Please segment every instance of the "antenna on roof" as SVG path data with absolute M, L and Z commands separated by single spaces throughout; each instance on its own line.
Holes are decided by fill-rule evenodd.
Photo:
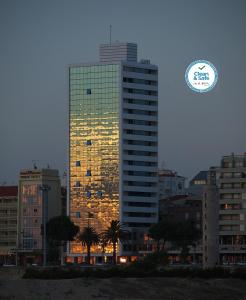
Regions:
M 110 23 L 109 30 L 109 40 L 111 46 L 111 38 L 112 30 L 112 26 Z
M 38 167 L 37 166 L 37 162 L 40 162 L 37 160 L 32 160 L 33 165 L 33 169 L 35 169 L 35 171 Z

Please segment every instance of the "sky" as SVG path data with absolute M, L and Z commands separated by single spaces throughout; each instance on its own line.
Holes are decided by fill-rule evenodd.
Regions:
M 66 0 L 0 0 L 0 181 L 0 185 L 4 183 L 13 184 L 17 183 L 20 169 L 32 167 L 35 160 L 39 167 L 47 167 L 58 168 L 61 174 L 67 169 L 68 156 L 68 65 L 75 63 L 95 62 L 99 60 L 98 44 L 109 42 L 109 25 L 112 24 L 112 41 L 133 42 L 138 43 L 138 58 L 148 59 L 159 67 L 159 166 L 169 168 L 190 179 L 198 172 L 219 164 L 222 155 L 246 153 L 246 75 L 246 0 L 208 0 L 204 1 L 190 0 L 123 0 Z M 216 66 L 219 76 L 218 83 L 212 91 L 201 94 L 193 92 L 186 84 L 184 77 L 185 70 L 190 63 L 198 59 L 206 59 Z

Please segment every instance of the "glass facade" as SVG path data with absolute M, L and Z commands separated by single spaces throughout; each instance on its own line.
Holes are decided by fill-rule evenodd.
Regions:
M 42 237 L 41 233 L 42 215 L 42 193 L 39 189 L 38 183 L 31 185 L 23 185 L 21 189 L 21 193 L 22 195 L 21 199 L 22 203 L 22 216 L 23 216 L 21 220 L 22 222 L 21 226 L 22 230 L 21 235 L 21 244 L 23 249 L 42 249 Z
M 119 219 L 119 110 L 120 96 L 119 77 L 120 65 L 116 64 L 101 65 L 75 66 L 69 68 L 69 86 L 70 110 L 69 129 L 70 127 L 69 140 L 70 153 L 69 162 L 69 189 L 70 205 L 69 210 L 70 216 L 74 223 L 80 226 L 81 231 L 89 224 L 95 228 L 98 233 L 106 229 L 112 219 Z M 86 250 L 80 243 L 74 242 L 70 246 L 70 253 L 75 254 L 79 254 L 86 253 Z M 92 248 L 92 253 L 102 252 L 96 246 Z M 105 252 L 112 252 L 109 247 Z

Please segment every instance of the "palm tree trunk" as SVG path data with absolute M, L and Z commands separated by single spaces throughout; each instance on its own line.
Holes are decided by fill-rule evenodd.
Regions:
M 89 266 L 90 262 L 90 245 L 87 245 L 87 263 Z
M 115 266 L 117 261 L 116 252 L 116 242 L 114 242 L 113 245 L 113 263 Z

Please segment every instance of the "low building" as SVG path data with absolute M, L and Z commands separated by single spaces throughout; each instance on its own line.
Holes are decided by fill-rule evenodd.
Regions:
M 208 175 L 208 171 L 199 171 L 198 174 L 197 174 L 190 180 L 189 185 L 187 189 L 187 193 L 191 195 L 197 195 L 202 196 L 205 185 L 207 185 Z
M 48 169 L 39 169 L 35 168 L 33 169 L 23 170 L 20 172 L 19 185 L 18 214 L 18 238 L 17 236 L 18 246 L 17 253 L 18 259 L 18 263 L 25 265 L 34 263 L 37 264 L 41 264 L 44 260 L 46 256 L 44 250 L 45 248 L 47 251 L 46 240 L 43 234 L 45 230 L 44 225 L 51 218 L 55 216 L 61 215 L 61 191 L 60 180 L 58 170 Z
M 15 264 L 15 260 L 14 249 L 16 248 L 17 230 L 17 212 L 18 190 L 18 186 L 0 186 L 0 265 L 7 264 Z
M 174 196 L 160 201 L 160 219 L 166 219 L 171 220 L 175 219 L 175 221 L 181 221 L 181 222 L 189 220 L 194 222 L 197 229 L 201 229 L 202 227 L 202 202 L 201 198 L 194 196 L 182 195 L 178 195 L 180 196 Z
M 159 178 L 159 199 L 163 199 L 169 197 L 177 195 L 184 195 L 185 193 L 185 177 L 179 175 L 175 172 L 171 170 L 163 169 L 164 170 L 159 170 L 158 174 Z

